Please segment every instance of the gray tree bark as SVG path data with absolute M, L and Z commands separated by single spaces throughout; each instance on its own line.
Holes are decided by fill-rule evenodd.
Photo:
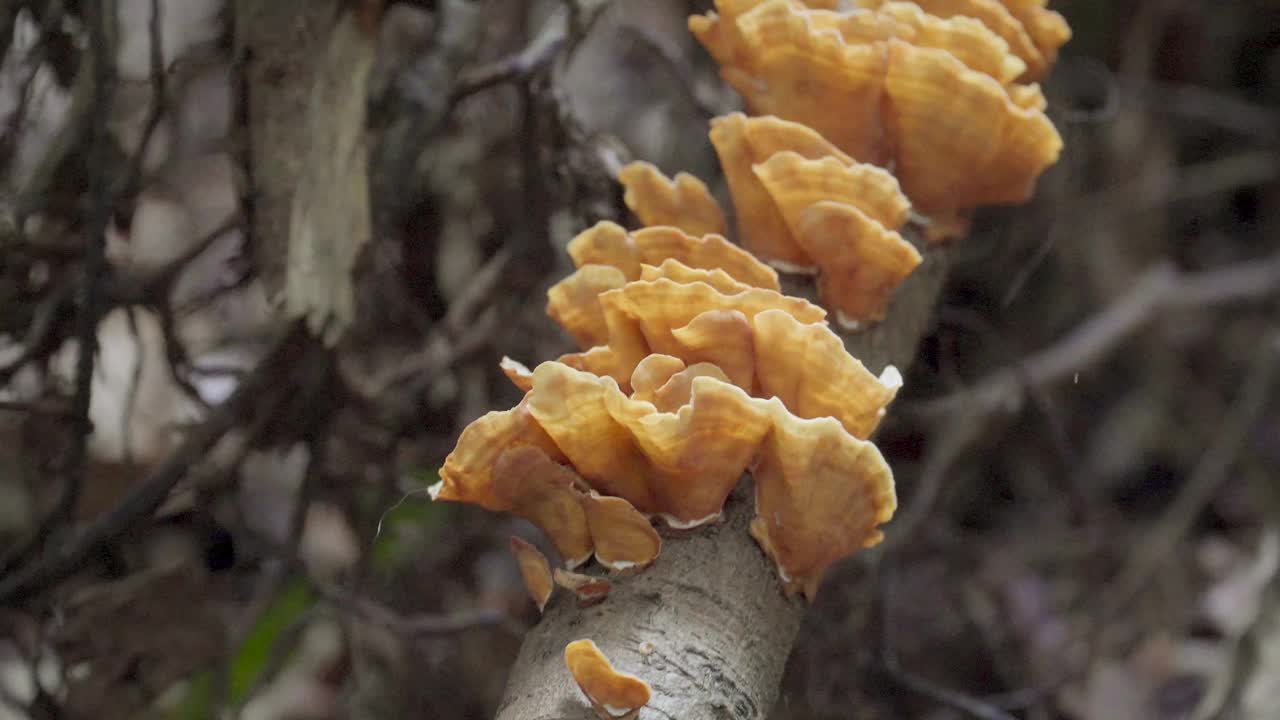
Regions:
M 234 5 L 237 62 L 243 66 L 239 103 L 245 130 L 243 161 L 249 175 L 245 204 L 250 218 L 256 268 L 272 295 L 282 289 L 287 259 L 293 196 L 307 159 L 310 137 L 306 130 L 315 80 L 340 8 L 341 0 L 237 0 Z
M 653 566 L 635 575 L 615 580 L 610 597 L 600 605 L 581 610 L 569 593 L 560 592 L 551 600 L 540 623 L 529 631 L 510 674 L 506 691 L 497 714 L 498 720 L 590 720 L 596 716 L 565 666 L 562 653 L 569 641 L 592 638 L 618 670 L 636 675 L 650 683 L 654 696 L 638 717 L 686 720 L 753 720 L 768 717 L 777 696 L 782 675 L 806 607 L 800 599 L 786 599 L 774 567 L 747 532 L 754 508 L 748 483 L 729 498 L 723 523 L 679 537 L 665 536 L 661 555 Z M 926 260 L 900 288 L 884 322 L 844 339 L 850 352 L 877 374 L 889 363 L 906 370 L 928 328 L 949 264 L 946 250 L 921 250 Z M 812 288 L 786 288 L 792 294 L 812 294 Z

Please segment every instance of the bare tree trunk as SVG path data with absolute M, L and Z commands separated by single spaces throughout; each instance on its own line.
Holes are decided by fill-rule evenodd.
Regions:
M 323 56 L 341 4 L 340 0 L 236 0 L 234 7 L 237 63 L 243 70 L 239 101 L 244 138 L 244 164 L 249 174 L 245 205 L 250 217 L 255 264 L 271 294 L 282 289 L 290 234 L 289 223 L 294 190 L 302 174 L 309 144 L 306 122 L 316 74 L 323 69 L 318 59 Z
M 640 676 L 652 685 L 653 697 L 641 716 L 685 720 L 759 719 L 767 717 L 775 701 L 785 664 L 805 611 L 803 602 L 785 598 L 774 567 L 747 532 L 753 509 L 750 491 L 741 486 L 727 504 L 724 523 L 680 537 L 666 537 L 659 561 L 642 573 L 615 581 L 609 600 L 589 609 L 579 609 L 568 593 L 560 593 L 547 608 L 541 622 L 529 631 L 510 675 L 497 720 L 588 720 L 595 717 L 562 660 L 565 646 L 574 639 L 591 638 L 620 670 Z M 913 359 L 917 345 L 930 326 L 933 309 L 949 265 L 946 251 L 925 251 L 925 261 L 901 287 L 884 323 L 845 339 L 850 351 L 876 373 L 889 363 L 905 368 Z

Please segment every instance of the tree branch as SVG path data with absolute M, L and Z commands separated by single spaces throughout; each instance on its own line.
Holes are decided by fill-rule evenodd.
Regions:
M 188 435 L 181 446 L 146 478 L 139 482 L 115 508 L 88 526 L 51 554 L 0 578 L 0 604 L 19 601 L 27 601 L 82 567 L 92 552 L 105 543 L 122 535 L 161 505 L 178 482 L 250 411 L 269 414 L 291 399 L 294 389 L 281 382 L 281 377 L 300 377 L 308 374 L 302 368 L 306 362 L 323 355 L 297 325 L 287 332 L 255 370 L 226 401 L 216 408 L 200 426 Z

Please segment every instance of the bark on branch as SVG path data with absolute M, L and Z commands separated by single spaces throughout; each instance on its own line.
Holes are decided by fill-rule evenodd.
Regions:
M 609 600 L 590 609 L 579 609 L 568 593 L 559 593 L 547 608 L 541 622 L 529 632 L 509 676 L 506 692 L 497 714 L 498 720 L 591 720 L 595 715 L 565 667 L 562 653 L 570 641 L 590 637 L 620 670 L 638 675 L 651 684 L 654 696 L 639 717 L 687 720 L 765 719 L 774 704 L 785 665 L 805 610 L 803 602 L 785 598 L 774 567 L 747 532 L 753 509 L 748 483 L 730 498 L 722 524 L 681 537 L 664 537 L 663 551 L 655 565 L 636 575 L 615 581 Z M 862 333 L 845 337 L 850 352 L 877 373 L 888 363 L 904 369 L 914 357 L 918 343 L 930 326 L 934 306 L 947 272 L 947 251 L 927 250 L 924 262 L 900 289 L 884 322 Z M 795 295 L 802 288 L 786 288 Z

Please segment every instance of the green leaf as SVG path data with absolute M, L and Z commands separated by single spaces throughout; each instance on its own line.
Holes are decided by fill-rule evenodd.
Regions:
M 283 634 L 314 606 L 316 598 L 303 580 L 292 577 L 272 603 L 253 626 L 235 656 L 231 665 L 229 695 L 231 703 L 237 706 L 249 698 L 244 696 L 255 684 L 271 659 L 273 649 Z

